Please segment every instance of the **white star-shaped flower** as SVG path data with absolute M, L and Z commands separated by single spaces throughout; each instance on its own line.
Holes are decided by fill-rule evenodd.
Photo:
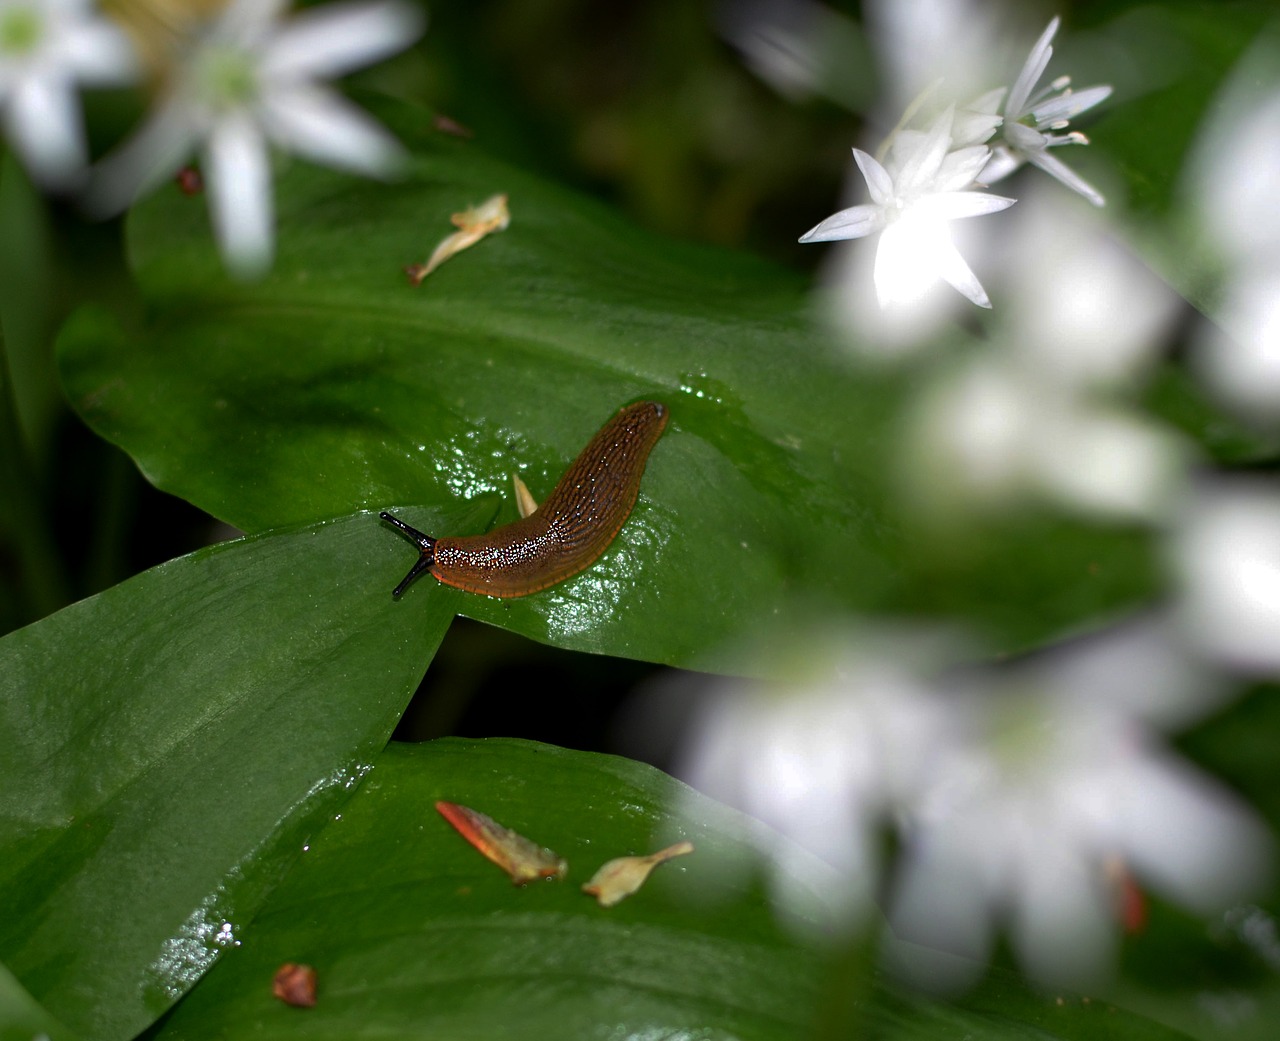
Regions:
M 810 230 L 798 240 L 803 243 L 858 238 L 881 232 L 873 279 L 882 308 L 917 297 L 940 277 L 977 305 L 990 308 L 989 298 L 951 240 L 947 224 L 951 220 L 993 213 L 1011 206 L 1015 200 L 968 189 L 991 155 L 981 144 L 950 151 L 954 111 L 949 107 L 926 132 L 904 129 L 895 134 L 885 166 L 861 149 L 852 149 L 873 201 L 840 211 Z
M 1087 138 L 1079 132 L 1065 133 L 1071 119 L 1107 98 L 1113 90 L 1109 85 L 1094 86 L 1077 92 L 1070 89 L 1070 76 L 1059 77 L 1038 92 L 1033 93 L 1053 53 L 1051 42 L 1060 25 L 1060 19 L 1055 17 L 1033 47 L 1006 100 L 1000 140 L 993 148 L 993 156 L 979 178 L 983 183 L 992 183 L 1011 173 L 1025 162 L 1030 162 L 1098 206 L 1106 204 L 1102 194 L 1048 151 L 1052 148 L 1069 144 L 1087 144 Z
M 217 240 L 228 265 L 240 275 L 254 275 L 268 267 L 272 256 L 273 222 L 269 145 L 273 144 L 325 164 L 371 176 L 387 176 L 403 158 L 401 146 L 381 127 L 319 80 L 344 74 L 401 50 L 420 35 L 423 20 L 415 8 L 390 0 L 367 3 L 335 3 L 312 8 L 286 21 L 281 16 L 286 0 L 234 0 L 178 67 L 177 77 L 165 101 L 132 141 L 103 165 L 90 204 L 107 213 L 128 206 L 139 191 L 169 176 L 198 149 Z
M 6 135 L 36 181 L 49 188 L 64 189 L 72 186 L 83 170 L 87 157 L 81 112 L 75 96 L 76 84 L 106 86 L 127 83 L 138 71 L 132 46 L 121 30 L 94 12 L 90 0 L 0 0 L 0 113 Z

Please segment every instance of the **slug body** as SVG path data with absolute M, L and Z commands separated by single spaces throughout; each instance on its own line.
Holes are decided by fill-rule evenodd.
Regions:
M 641 402 L 624 407 L 598 432 L 558 482 L 551 494 L 534 513 L 481 535 L 432 539 L 386 512 L 379 514 L 419 545 L 420 559 L 392 594 L 397 597 L 419 573 L 427 570 L 442 583 L 471 592 L 502 598 L 520 597 L 543 590 L 580 572 L 595 562 L 614 540 L 635 505 L 647 458 L 666 427 L 669 410 L 658 402 Z

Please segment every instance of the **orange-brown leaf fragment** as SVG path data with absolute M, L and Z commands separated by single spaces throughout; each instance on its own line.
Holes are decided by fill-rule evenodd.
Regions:
M 508 873 L 515 885 L 522 885 L 538 879 L 555 879 L 563 877 L 567 870 L 567 862 L 550 850 L 540 846 L 520 834 L 501 825 L 485 814 L 465 806 L 445 801 L 436 802 L 437 811 L 477 850 Z
M 450 220 L 458 230 L 447 236 L 439 243 L 428 260 L 423 264 L 410 265 L 404 269 L 413 285 L 418 285 L 433 271 L 451 257 L 475 244 L 488 235 L 504 230 L 510 223 L 507 194 L 500 194 L 491 197 L 482 204 L 452 215 Z
M 312 1007 L 316 1005 L 316 971 L 311 965 L 292 963 L 285 963 L 277 971 L 273 979 L 273 995 L 287 1004 L 298 1007 Z
M 622 857 L 606 862 L 582 888 L 584 892 L 595 896 L 601 907 L 612 907 L 639 889 L 656 866 L 675 857 L 692 853 L 694 848 L 691 842 L 683 841 L 649 855 Z

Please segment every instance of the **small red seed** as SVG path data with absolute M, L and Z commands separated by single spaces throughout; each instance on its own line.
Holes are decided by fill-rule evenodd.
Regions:
M 312 966 L 298 963 L 285 963 L 277 971 L 273 979 L 273 995 L 284 1003 L 297 1007 L 312 1007 L 316 1005 L 316 971 Z

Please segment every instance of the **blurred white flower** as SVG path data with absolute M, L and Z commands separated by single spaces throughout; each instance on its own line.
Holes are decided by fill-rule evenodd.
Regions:
M 790 873 L 803 862 L 787 855 L 787 845 L 772 840 L 778 832 L 819 857 L 838 872 L 836 886 L 825 880 L 821 887 L 833 925 L 856 926 L 870 908 L 881 871 L 877 832 L 900 805 L 909 805 L 939 744 L 947 740 L 941 725 L 945 717 L 926 695 L 919 673 L 904 663 L 930 657 L 929 650 L 882 633 L 874 650 L 864 643 L 844 647 L 833 661 L 830 648 L 817 648 L 807 662 L 815 675 L 781 686 L 727 682 L 692 726 L 682 776 L 697 789 L 746 812 L 770 827 L 758 833 L 761 852 L 776 862 L 774 897 L 784 910 L 809 897 L 804 886 L 791 887 Z
M 321 5 L 282 20 L 286 0 L 233 0 L 181 63 L 168 95 L 138 134 L 101 167 L 89 204 L 107 213 L 128 206 L 139 192 L 168 177 L 198 148 L 218 244 L 229 266 L 241 275 L 258 274 L 271 264 L 274 220 L 271 189 L 270 144 L 316 161 L 369 176 L 388 176 L 404 158 L 399 145 L 385 130 L 319 80 L 341 75 L 383 58 L 409 45 L 423 30 L 419 11 L 396 0 Z
M 876 64 L 882 71 L 882 108 L 893 119 L 925 91 L 937 86 L 945 93 L 941 104 L 956 103 L 979 94 L 990 86 L 989 72 L 1000 52 L 1007 12 L 998 4 L 976 0 L 871 0 L 863 5 L 865 19 L 874 42 Z
M 1150 520 L 1162 518 L 1172 509 L 1185 467 L 1184 449 L 1175 435 L 1154 422 L 1109 403 L 1088 400 L 1008 355 L 976 358 L 942 375 L 931 391 L 922 395 L 908 421 L 904 478 L 918 505 L 947 517 L 958 509 L 981 513 L 1037 501 L 1105 520 Z
M 1121 918 L 1116 869 L 1200 914 L 1218 912 L 1264 879 L 1270 850 L 1262 825 L 1223 789 L 1163 747 L 1154 726 L 1170 715 L 1186 717 L 1195 686 L 1175 679 L 1183 667 L 1169 643 L 1153 642 L 1150 633 L 1120 631 L 1092 644 L 1062 649 L 1045 659 L 980 673 L 938 696 L 951 717 L 947 732 L 956 739 L 933 765 L 933 783 L 903 827 L 903 858 L 889 912 L 891 953 L 906 972 L 935 989 L 946 990 L 973 982 L 990 955 L 996 935 L 1003 925 L 1026 972 L 1046 983 L 1089 987 L 1106 978 Z M 1173 712 L 1164 709 L 1156 678 L 1181 686 Z M 1152 674 L 1153 655 L 1169 659 Z M 1207 708 L 1217 697 L 1210 691 L 1202 702 Z M 931 948 L 960 958 L 931 956 Z
M 1137 409 L 1127 407 L 1115 391 L 1132 391 L 1158 356 L 1181 300 L 1117 241 L 1100 219 L 1087 209 L 1065 224 L 1061 218 L 1061 194 L 1039 186 L 1011 213 L 999 254 L 989 259 L 1001 298 L 1010 302 L 990 329 L 988 349 L 936 373 L 934 385 L 916 401 L 903 443 L 909 460 L 900 470 L 919 504 L 949 516 L 959 506 L 981 511 L 1002 510 L 1020 502 L 1037 501 L 1105 520 L 1160 520 L 1174 511 L 1188 460 L 1188 450 L 1178 436 Z
M 1234 67 L 1223 89 L 1215 96 L 1204 124 L 1198 129 L 1196 143 L 1187 165 L 1186 196 L 1200 214 L 1202 230 L 1221 257 L 1233 264 L 1260 263 L 1271 265 L 1280 260 L 1280 213 L 1274 205 L 1276 184 L 1280 174 L 1280 87 L 1277 83 L 1277 65 L 1280 61 L 1280 42 L 1268 33 Z
M 1133 254 L 1100 213 L 1080 208 L 1064 221 L 1061 193 L 1042 182 L 1035 182 L 1011 214 L 997 254 L 990 261 L 1000 298 L 1007 301 L 999 331 L 1000 341 L 1049 380 L 1069 388 L 1106 390 L 1131 388 L 1147 373 L 1168 342 L 1167 335 L 1183 304 L 1180 296 Z
M 1275 426 L 1280 396 L 1280 217 L 1274 204 L 1275 187 L 1280 181 L 1280 96 L 1274 72 L 1279 55 L 1273 39 L 1247 53 L 1210 110 L 1215 114 L 1200 133 L 1186 184 L 1190 201 L 1200 217 L 1196 253 L 1208 259 L 1221 283 L 1221 296 L 1207 310 L 1214 324 L 1205 322 L 1199 330 L 1192 361 L 1209 387 L 1240 414 L 1269 426 Z
M 839 211 L 800 237 L 802 243 L 859 238 L 880 232 L 873 280 L 881 307 L 912 301 L 941 278 L 979 306 L 991 307 L 986 292 L 953 244 L 947 226 L 951 220 L 998 212 L 1013 204 L 1013 199 L 968 190 L 990 153 L 983 145 L 950 150 L 954 110 L 949 107 L 926 132 L 902 128 L 893 135 L 885 166 L 860 148 L 852 150 L 873 202 Z
M 1198 490 L 1171 542 L 1174 570 L 1181 587 L 1176 612 L 1194 645 L 1216 662 L 1247 672 L 1275 675 L 1280 669 L 1280 491 L 1265 484 L 1242 482 L 1231 484 L 1210 484 Z
M 1280 396 L 1280 257 L 1273 263 L 1255 262 L 1241 264 L 1232 274 L 1216 313 L 1217 325 L 1202 327 L 1197 338 L 1194 359 L 1197 370 L 1212 390 L 1242 415 L 1268 426 L 1276 426 Z
M 727 682 L 691 727 L 683 775 L 697 788 L 759 819 L 758 848 L 773 861 L 773 897 L 783 912 L 813 908 L 814 885 L 825 895 L 826 922 L 834 933 L 866 924 L 871 903 L 887 884 L 890 933 L 883 938 L 889 963 L 926 986 L 945 991 L 971 982 L 982 972 L 999 934 L 1006 930 L 1027 972 L 1048 983 L 1090 986 L 1105 977 L 1118 932 L 1129 924 L 1138 884 L 1203 915 L 1217 912 L 1265 880 L 1272 850 L 1267 833 L 1247 808 L 1164 746 L 1160 731 L 1194 722 L 1215 708 L 1230 690 L 1183 653 L 1166 622 L 1133 622 L 1010 664 L 958 666 L 960 646 L 926 630 L 865 633 L 845 644 L 829 669 L 771 688 Z M 834 876 L 810 870 L 792 842 L 838 869 Z M 801 673 L 832 659 L 826 646 L 802 658 Z
M 127 37 L 120 29 L 94 11 L 92 0 L 0 0 L 0 107 L 6 136 L 38 184 L 60 191 L 74 186 L 84 171 L 87 156 L 81 111 L 75 93 L 76 85 L 97 86 L 121 85 L 134 79 L 138 70 L 135 55 Z
M 1099 85 L 1077 92 L 1070 89 L 1070 76 L 1059 77 L 1044 88 L 1033 93 L 1053 53 L 1051 42 L 1060 25 L 1060 19 L 1055 16 L 1033 47 L 1005 102 L 1000 141 L 994 146 L 992 159 L 979 177 L 983 183 L 992 183 L 1004 177 L 1025 162 L 1030 162 L 1100 207 L 1106 202 L 1099 192 L 1048 150 L 1062 145 L 1087 143 L 1087 138 L 1078 132 L 1064 133 L 1071 119 L 1098 104 L 1111 94 L 1111 86 Z

